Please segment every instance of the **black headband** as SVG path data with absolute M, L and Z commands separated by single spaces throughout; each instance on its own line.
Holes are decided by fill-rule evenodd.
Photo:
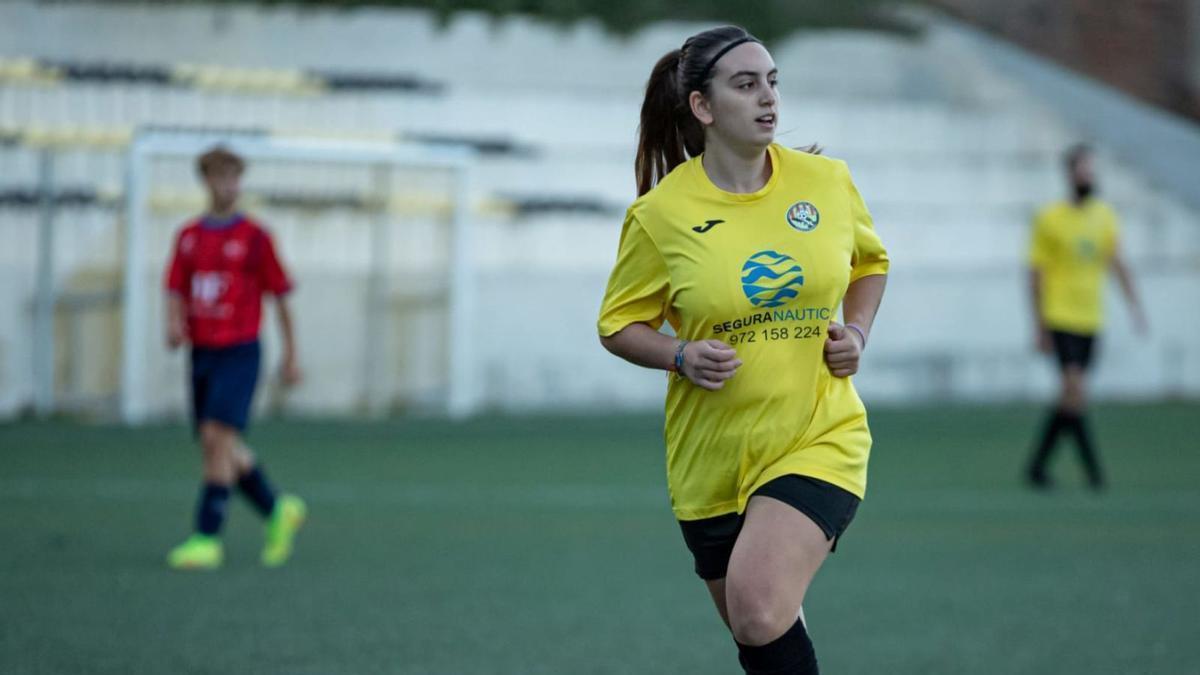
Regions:
M 720 50 L 711 58 L 702 71 L 699 81 L 700 86 L 707 81 L 710 72 L 718 61 L 728 52 L 734 48 L 740 45 L 748 42 L 752 42 L 761 44 L 761 42 L 755 38 L 750 36 L 746 36 L 731 42 Z

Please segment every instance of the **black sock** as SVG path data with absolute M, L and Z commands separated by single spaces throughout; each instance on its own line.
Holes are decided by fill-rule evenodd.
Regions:
M 1067 427 L 1076 438 L 1079 454 L 1090 483 L 1094 487 L 1101 487 L 1104 483 L 1104 479 L 1097 455 L 1092 444 L 1090 434 L 1085 420 L 1082 415 L 1075 414 L 1068 418 Z
M 276 497 L 275 492 L 262 470 L 260 465 L 256 464 L 249 472 L 238 478 L 238 487 L 241 492 L 263 517 L 268 517 L 274 510 Z
M 225 518 L 230 491 L 228 486 L 210 483 L 204 483 L 196 509 L 196 531 L 202 534 L 212 536 L 218 534 Z
M 1045 477 L 1046 465 L 1055 448 L 1057 437 L 1066 424 L 1067 416 L 1062 410 L 1054 409 L 1048 417 L 1044 426 L 1041 439 L 1031 459 L 1028 470 L 1029 477 L 1036 481 L 1043 481 Z
M 819 671 L 812 643 L 802 620 L 798 619 L 789 630 L 776 640 L 763 646 L 753 647 L 738 643 L 739 661 L 748 675 L 817 675 Z

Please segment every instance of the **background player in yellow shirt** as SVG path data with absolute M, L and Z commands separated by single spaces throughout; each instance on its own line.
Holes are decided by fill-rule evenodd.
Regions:
M 864 408 L 848 377 L 855 373 L 885 286 L 888 258 L 844 163 L 773 144 L 778 121 L 777 69 L 768 51 L 742 28 L 722 27 L 695 35 L 660 59 L 650 75 L 642 110 L 636 170 L 640 195 L 628 211 L 598 325 L 602 343 L 611 352 L 638 365 L 671 371 L 666 406 L 667 473 L 671 504 L 696 565 L 738 646 L 739 660 L 747 673 L 817 673 L 817 663 L 800 609 L 809 583 L 851 520 L 864 493 L 871 440 Z M 664 320 L 672 325 L 677 338 L 658 332 Z M 846 324 L 836 321 L 839 306 Z
M 1129 303 L 1138 333 L 1146 332 L 1145 318 L 1130 274 L 1119 253 L 1119 225 L 1112 207 L 1094 197 L 1095 183 L 1091 152 L 1087 146 L 1079 145 L 1069 149 L 1064 158 L 1072 191 L 1071 200 L 1051 204 L 1036 215 L 1030 253 L 1030 281 L 1038 349 L 1045 353 L 1055 353 L 1060 366 L 1061 394 L 1046 422 L 1027 469 L 1027 478 L 1034 487 L 1045 488 L 1051 485 L 1046 466 L 1061 430 L 1074 435 L 1091 487 L 1102 490 L 1105 480 L 1084 416 L 1086 409 L 1086 374 L 1091 362 L 1095 341 L 1103 321 L 1103 289 L 1108 270 L 1113 270 Z

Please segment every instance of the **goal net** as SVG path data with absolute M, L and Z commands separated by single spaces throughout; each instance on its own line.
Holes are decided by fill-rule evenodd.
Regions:
M 278 371 L 280 344 L 272 301 L 266 300 L 263 315 L 263 360 L 256 412 L 283 410 L 313 414 L 379 414 L 400 409 L 434 410 L 463 416 L 477 404 L 472 379 L 472 294 L 468 202 L 470 153 L 397 144 L 157 131 L 137 135 L 128 152 L 121 320 L 119 403 L 121 419 L 130 423 L 186 413 L 187 354 L 166 349 L 163 275 L 179 226 L 203 212 L 207 199 L 195 169 L 196 157 L 218 143 L 246 159 L 240 209 L 266 225 L 297 288 L 289 295 L 304 383 L 291 391 L 279 386 Z

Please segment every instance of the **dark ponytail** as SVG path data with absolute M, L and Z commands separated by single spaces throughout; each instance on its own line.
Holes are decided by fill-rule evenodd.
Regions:
M 639 196 L 643 195 L 676 166 L 703 151 L 704 143 L 703 129 L 691 113 L 682 94 L 679 74 L 682 50 L 674 49 L 662 57 L 655 65 L 648 81 L 640 116 L 639 141 L 635 164 Z
M 723 50 L 739 42 L 758 41 L 741 27 L 723 26 L 689 37 L 681 49 L 671 50 L 655 64 L 648 82 L 640 117 L 639 141 L 635 164 L 639 196 L 644 194 L 678 165 L 704 151 L 704 129 L 692 114 L 688 100 L 692 90 L 707 93 L 715 63 L 709 62 Z

